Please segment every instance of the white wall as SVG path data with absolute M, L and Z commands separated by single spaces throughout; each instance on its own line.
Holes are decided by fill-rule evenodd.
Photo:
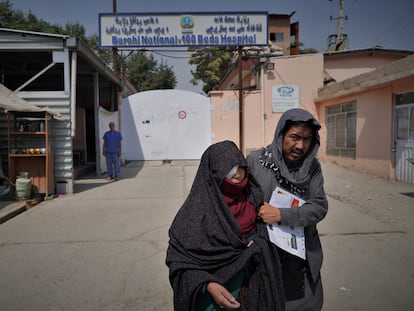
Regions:
M 200 159 L 203 152 L 211 144 L 210 98 L 190 91 L 176 90 L 154 90 L 135 94 L 123 99 L 121 107 L 121 130 L 123 137 L 123 160 L 150 160 L 183 159 Z

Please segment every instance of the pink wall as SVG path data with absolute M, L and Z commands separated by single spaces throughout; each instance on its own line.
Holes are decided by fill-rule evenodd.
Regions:
M 316 116 L 316 112 L 314 103 L 314 99 L 317 94 L 317 89 L 323 86 L 323 54 L 317 54 L 292 56 L 290 57 L 274 58 L 271 60 L 275 65 L 275 70 L 272 72 L 265 73 L 265 145 L 269 144 L 272 142 L 276 125 L 280 118 L 281 114 L 272 112 L 272 87 L 277 85 L 290 84 L 299 86 L 299 107 L 307 110 Z M 252 144 L 255 142 L 248 142 Z
M 260 78 L 256 90 L 245 92 L 243 100 L 244 113 L 243 134 L 243 153 L 248 154 L 250 150 L 259 148 L 272 142 L 275 128 L 282 113 L 272 113 L 272 87 L 276 85 L 298 85 L 300 101 L 299 107 L 308 110 L 323 124 L 320 132 L 321 140 L 321 146 L 318 157 L 325 161 L 334 162 L 340 165 L 386 178 L 395 179 L 393 144 L 393 138 L 394 94 L 413 90 L 414 77 L 407 78 L 386 83 L 345 96 L 319 102 L 315 105 L 315 101 L 318 97 L 318 89 L 323 88 L 324 70 L 324 65 L 330 63 L 328 67 L 340 76 L 354 77 L 362 71 L 366 72 L 379 65 L 394 60 L 380 55 L 378 59 L 372 58 L 368 55 L 364 54 L 349 57 L 349 60 L 341 58 L 333 58 L 325 63 L 323 53 L 271 58 L 270 62 L 275 63 L 275 70 L 264 73 L 264 89 L 262 91 Z M 351 101 L 357 101 L 357 142 L 356 159 L 326 155 L 326 141 L 325 108 L 329 105 L 345 103 Z M 239 141 L 239 112 L 238 108 L 239 94 L 238 90 L 231 91 L 215 91 L 210 93 L 212 106 L 211 121 L 213 135 L 212 143 L 227 139 L 233 140 L 237 145 Z M 264 115 L 262 111 L 262 104 L 264 104 Z M 367 62 L 361 61 L 365 58 Z M 262 133 L 262 124 L 264 129 Z
M 393 149 L 394 145 L 394 96 L 399 93 L 413 90 L 414 80 L 414 76 L 403 80 L 393 81 L 365 91 L 334 99 L 328 101 L 324 101 L 318 104 L 318 114 L 323 126 L 320 132 L 321 136 L 322 145 L 318 156 L 323 160 L 334 162 L 342 166 L 369 173 L 378 176 L 395 180 L 394 155 Z M 325 107 L 329 105 L 344 103 L 350 101 L 356 101 L 357 105 L 357 142 L 356 159 L 352 159 L 341 157 L 335 157 L 326 155 L 326 144 Z
M 367 172 L 379 176 L 390 178 L 393 176 L 392 162 L 393 158 L 392 147 L 393 105 L 392 90 L 390 86 L 378 88 L 371 91 L 350 96 L 339 98 L 321 103 L 318 108 L 319 117 L 323 126 L 320 132 L 321 138 L 321 148 L 318 156 L 323 160 L 327 160 L 343 166 Z M 357 123 L 356 136 L 357 142 L 356 159 L 326 155 L 326 146 L 325 107 L 331 105 L 344 103 L 356 100 L 357 108 Z
M 272 112 L 272 87 L 278 85 L 293 84 L 298 86 L 300 99 L 299 107 L 307 110 L 316 115 L 314 103 L 318 88 L 323 86 L 323 54 L 318 54 L 281 57 L 272 58 L 270 61 L 275 64 L 275 70 L 271 71 L 265 71 L 264 78 L 264 89 L 263 93 L 264 105 L 264 115 L 262 112 L 262 92 L 260 78 L 259 81 L 258 90 L 245 92 L 243 99 L 243 114 L 244 118 L 243 129 L 243 150 L 246 155 L 250 150 L 259 148 L 272 142 L 276 126 L 281 114 Z M 230 91 L 214 91 L 210 92 L 212 107 L 212 121 L 213 143 L 227 139 L 233 140 L 237 144 L 239 144 L 239 112 L 237 104 L 239 101 L 239 93 L 237 89 Z M 264 118 L 264 131 L 262 131 L 263 120 Z
M 211 100 L 211 118 L 212 140 L 213 143 L 225 140 L 231 140 L 238 144 L 239 140 L 239 110 L 238 106 L 239 100 L 239 94 L 237 90 L 231 91 L 214 91 L 210 92 Z

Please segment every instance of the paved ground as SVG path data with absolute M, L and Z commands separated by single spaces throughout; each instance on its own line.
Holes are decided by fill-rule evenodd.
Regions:
M 132 162 L 121 168 L 121 181 L 107 183 L 103 178 L 91 177 L 77 180 L 75 184 L 75 194 L 43 202 L 0 224 L 0 310 L 26 310 L 127 311 L 132 310 L 147 311 L 172 310 L 172 294 L 168 281 L 168 271 L 164 263 L 168 240 L 167 231 L 172 219 L 188 193 L 198 165 L 198 161 L 174 161 L 170 163 L 153 162 Z M 340 311 L 351 310 L 412 310 L 414 303 L 414 227 L 414 185 L 392 182 L 344 169 L 333 164 L 324 164 L 325 186 L 330 201 L 330 209 L 326 218 L 319 226 L 325 257 L 323 268 L 325 295 L 324 310 Z

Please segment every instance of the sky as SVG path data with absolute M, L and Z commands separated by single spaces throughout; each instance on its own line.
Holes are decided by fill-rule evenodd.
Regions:
M 147 14 L 166 13 L 251 12 L 267 12 L 271 14 L 289 14 L 294 13 L 291 18 L 291 23 L 299 21 L 299 41 L 303 44 L 303 48 L 313 48 L 319 51 L 326 50 L 328 36 L 337 32 L 338 0 L 209 0 L 205 1 L 197 0 L 116 0 L 117 13 L 130 13 Z M 349 38 L 348 49 L 362 49 L 377 46 L 389 49 L 414 50 L 414 0 L 344 0 L 344 12 L 347 18 L 344 24 L 344 32 Z M 50 23 L 63 26 L 68 22 L 81 24 L 85 27 L 87 36 L 98 32 L 99 22 L 99 13 L 113 13 L 113 0 L 10 0 L 14 10 L 21 10 L 24 14 L 30 11 L 38 17 Z M 202 89 L 202 84 L 194 86 L 189 82 L 192 76 L 190 71 L 196 69 L 188 64 L 190 53 L 164 51 L 160 50 L 154 55 L 158 61 L 173 67 L 177 80 L 176 88 L 200 93 Z

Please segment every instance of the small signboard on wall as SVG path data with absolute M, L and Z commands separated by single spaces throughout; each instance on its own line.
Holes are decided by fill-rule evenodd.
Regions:
M 274 85 L 272 88 L 272 112 L 275 113 L 284 112 L 290 109 L 299 107 L 299 87 L 296 85 Z

